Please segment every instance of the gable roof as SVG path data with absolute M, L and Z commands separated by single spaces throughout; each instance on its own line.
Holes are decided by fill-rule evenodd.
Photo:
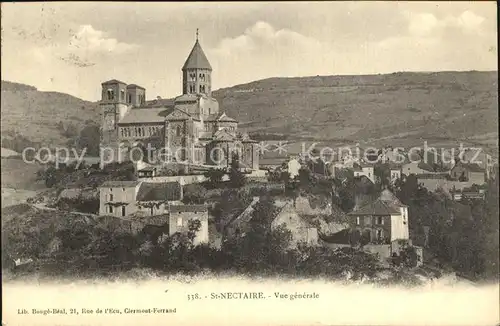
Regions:
M 207 69 L 212 70 L 212 68 L 198 40 L 197 39 L 188 57 L 183 66 L 182 70 L 195 68 L 200 69 Z
M 126 87 L 127 89 L 132 88 L 138 88 L 144 90 L 145 90 L 145 88 L 135 84 L 130 84 Z
M 126 86 L 126 83 L 115 79 L 113 79 L 102 83 L 102 85 L 111 84 L 125 84 Z
M 167 108 L 163 107 L 161 108 L 134 108 L 130 110 L 118 124 L 129 124 L 150 123 L 163 123 L 165 120 L 165 118 L 171 110 Z
M 106 188 L 123 187 L 121 188 L 128 187 L 134 187 L 136 186 L 141 182 L 137 181 L 127 181 L 109 180 L 111 181 L 106 181 L 103 183 L 102 183 L 100 187 L 102 188 Z
M 363 206 L 356 210 L 347 214 L 350 215 L 355 215 L 353 216 L 362 215 L 384 215 L 398 214 L 400 213 L 398 209 L 396 209 L 395 205 L 392 205 L 383 201 L 380 198 L 368 204 Z
M 181 199 L 181 186 L 179 182 L 155 183 L 149 183 L 143 182 L 140 187 L 136 197 L 136 201 L 173 201 Z
M 201 204 L 197 205 L 173 205 L 169 206 L 169 208 L 170 212 L 174 213 L 187 212 L 207 212 L 209 208 L 205 205 Z
M 235 136 L 230 133 L 225 129 L 224 129 L 217 131 L 214 135 L 214 140 L 221 141 L 233 141 L 235 138 Z
M 471 172 L 485 172 L 485 170 L 476 163 L 460 163 L 460 165 L 467 169 Z
M 182 94 L 174 99 L 174 103 L 186 103 L 184 102 L 191 103 L 197 103 L 199 99 L 199 95 L 195 94 Z
M 386 189 L 384 189 L 381 193 L 379 197 L 382 201 L 386 202 L 391 203 L 398 206 L 405 206 L 405 205 L 401 203 L 401 202 L 390 190 Z
M 191 118 L 191 115 L 184 111 L 176 108 L 177 109 L 174 109 L 172 113 L 167 116 L 165 120 L 170 121 L 187 120 Z

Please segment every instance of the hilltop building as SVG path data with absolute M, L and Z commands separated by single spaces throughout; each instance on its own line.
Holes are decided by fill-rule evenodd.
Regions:
M 128 84 L 115 79 L 102 83 L 102 98 L 100 103 L 102 118 L 102 131 L 101 146 L 105 162 L 129 160 L 133 148 L 139 148 L 144 152 L 148 144 L 159 150 L 152 154 L 153 159 L 160 158 L 162 162 L 178 162 L 190 165 L 203 165 L 225 167 L 229 166 L 233 154 L 237 152 L 241 167 L 252 170 L 258 170 L 259 160 L 256 141 L 252 140 L 246 135 L 238 132 L 238 122 L 220 110 L 218 101 L 212 97 L 212 68 L 197 38 L 189 55 L 182 68 L 182 94 L 173 100 L 167 101 L 161 100 L 146 102 L 146 91 L 143 87 L 133 84 Z

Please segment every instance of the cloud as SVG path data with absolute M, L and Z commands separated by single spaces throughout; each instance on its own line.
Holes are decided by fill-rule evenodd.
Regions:
M 428 35 L 432 33 L 436 29 L 440 23 L 436 17 L 432 14 L 428 13 L 421 13 L 423 14 L 418 14 L 411 17 L 408 28 L 412 35 L 421 36 Z
M 96 53 L 103 52 L 123 53 L 138 46 L 121 42 L 114 38 L 106 38 L 105 33 L 95 29 L 90 25 L 82 25 L 76 33 L 71 38 L 69 42 L 68 49 L 72 52 L 84 51 Z
M 64 46 L 54 49 L 54 54 L 66 63 L 80 67 L 89 67 L 95 65 L 100 56 L 106 55 L 111 53 L 114 55 L 125 53 L 137 48 L 137 45 L 120 42 L 115 38 L 107 37 L 105 33 L 102 31 L 94 29 L 91 25 L 81 25 L 76 33 L 70 36 L 67 46 Z
M 456 32 L 468 34 L 478 34 L 483 33 L 482 24 L 485 20 L 485 18 L 471 11 L 467 10 L 457 16 L 449 15 L 439 19 L 432 13 L 413 13 L 407 11 L 404 13 L 409 21 L 408 28 L 410 34 L 416 36 L 438 36 L 447 29 L 455 29 Z

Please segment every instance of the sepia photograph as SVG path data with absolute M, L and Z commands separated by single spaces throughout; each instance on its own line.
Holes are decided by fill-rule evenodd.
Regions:
M 2 325 L 298 325 L 498 325 L 500 321 L 497 7 L 494 1 L 419 2 L 389 1 L 167 2 L 37 1 L 1 2 L 1 184 Z

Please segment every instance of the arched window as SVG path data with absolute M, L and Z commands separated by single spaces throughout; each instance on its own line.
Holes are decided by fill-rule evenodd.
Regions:
M 114 100 L 114 91 L 112 89 L 108 89 L 107 92 L 108 100 Z

